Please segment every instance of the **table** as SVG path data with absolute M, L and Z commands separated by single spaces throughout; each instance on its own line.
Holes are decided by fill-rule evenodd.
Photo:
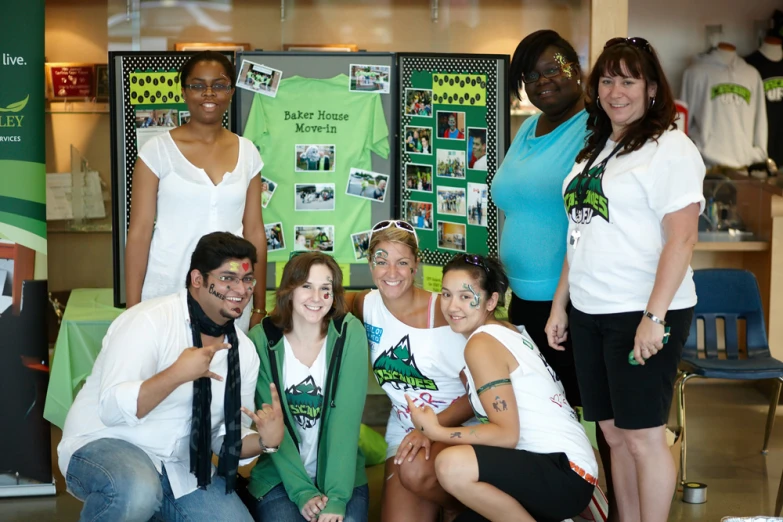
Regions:
M 112 321 L 124 311 L 113 306 L 113 291 L 110 287 L 101 289 L 76 289 L 72 291 L 66 307 L 55 346 L 54 357 L 51 365 L 49 383 L 44 410 L 44 418 L 62 429 L 68 412 L 82 383 L 89 375 L 100 350 L 102 341 Z

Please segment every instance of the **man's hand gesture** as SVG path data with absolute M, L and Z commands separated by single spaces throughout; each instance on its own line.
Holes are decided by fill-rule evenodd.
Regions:
M 182 383 L 193 381 L 203 377 L 211 378 L 220 381 L 225 379 L 221 376 L 214 373 L 209 370 L 211 362 L 214 356 L 218 351 L 228 349 L 232 346 L 228 343 L 220 343 L 201 348 L 191 347 L 184 350 L 171 367 L 175 375 L 176 380 Z

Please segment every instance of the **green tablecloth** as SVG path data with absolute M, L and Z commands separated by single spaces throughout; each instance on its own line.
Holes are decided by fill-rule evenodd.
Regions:
M 54 355 L 50 370 L 50 377 L 43 417 L 61 429 L 64 425 L 66 416 L 76 394 L 77 389 L 91 372 L 95 360 L 101 348 L 101 343 L 112 321 L 124 311 L 113 306 L 113 289 L 73 289 L 67 304 L 55 346 Z

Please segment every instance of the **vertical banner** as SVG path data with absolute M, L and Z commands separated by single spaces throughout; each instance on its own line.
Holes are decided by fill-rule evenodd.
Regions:
M 0 398 L 0 447 L 14 449 L 0 453 L 0 496 L 42 495 L 55 493 L 52 477 L 50 427 L 42 415 L 49 374 L 49 364 L 46 313 L 48 303 L 46 279 L 45 145 L 44 128 L 44 0 L 28 0 L 17 3 L 4 14 L 3 30 L 0 34 L 0 133 L 0 379 L 6 392 Z

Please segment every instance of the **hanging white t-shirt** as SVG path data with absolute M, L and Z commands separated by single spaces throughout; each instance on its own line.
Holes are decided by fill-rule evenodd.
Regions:
M 667 130 L 656 141 L 649 141 L 638 150 L 629 154 L 611 157 L 601 173 L 601 163 L 617 145 L 610 140 L 597 158 L 587 177 L 581 175 L 585 162 L 577 163 L 563 183 L 564 202 L 569 221 L 567 257 L 569 265 L 569 279 L 570 295 L 573 306 L 584 313 L 599 314 L 641 311 L 646 308 L 654 284 L 657 267 L 665 241 L 662 221 L 665 215 L 680 210 L 693 203 L 699 203 L 701 211 L 705 204 L 702 189 L 705 167 L 698 150 L 686 135 L 678 130 Z M 691 268 L 687 272 L 670 305 L 671 310 L 689 308 L 697 303 Z M 572 244 L 574 236 L 579 236 L 576 245 Z
M 223 178 L 216 186 L 203 168 L 198 168 L 185 158 L 168 131 L 147 141 L 139 153 L 139 157 L 159 179 L 157 198 L 157 213 L 149 253 L 146 273 L 141 296 L 142 301 L 174 293 L 184 287 L 192 254 L 199 239 L 209 233 L 219 231 L 229 232 L 241 237 L 243 233 L 243 221 L 247 190 L 250 182 L 261 170 L 264 164 L 256 147 L 247 139 L 238 136 L 239 148 L 237 163 L 233 170 L 224 174 Z M 247 331 L 250 303 L 238 322 L 243 331 Z
M 315 480 L 317 467 L 318 440 L 324 394 L 323 388 L 325 383 L 326 369 L 326 339 L 312 366 L 308 367 L 297 359 L 287 338 L 284 337 L 284 346 L 285 352 L 283 368 L 283 387 L 289 409 L 296 422 L 296 428 L 299 439 L 299 451 L 302 462 L 310 478 Z
M 591 444 L 574 411 L 566 400 L 564 389 L 557 374 L 548 364 L 523 326 L 516 327 L 518 332 L 501 325 L 493 324 L 479 327 L 471 336 L 481 333 L 486 333 L 501 342 L 515 358 L 519 365 L 510 375 L 511 384 L 513 388 L 519 416 L 519 438 L 515 448 L 541 454 L 564 452 L 571 462 L 594 477 L 598 477 L 598 468 Z M 478 419 L 483 422 L 488 422 L 487 414 L 476 393 L 476 385 L 468 367 L 464 370 L 467 378 L 469 399 Z M 498 397 L 493 403 L 493 408 L 499 412 L 507 408 L 506 403 Z
M 392 411 L 386 428 L 387 459 L 395 455 L 398 447 L 405 435 L 414 428 L 405 397 L 406 392 L 416 404 L 427 403 L 437 414 L 466 393 L 459 375 L 465 365 L 464 358 L 465 337 L 452 331 L 448 326 L 433 328 L 436 299 L 438 294 L 432 292 L 430 300 L 428 328 L 423 329 L 410 327 L 397 319 L 386 307 L 378 290 L 373 290 L 364 297 L 363 317 L 369 343 L 373 374 L 392 402 Z

